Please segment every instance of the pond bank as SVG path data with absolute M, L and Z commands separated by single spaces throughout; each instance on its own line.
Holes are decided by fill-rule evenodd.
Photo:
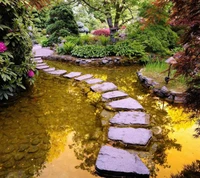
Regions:
M 50 60 L 60 61 L 77 65 L 86 66 L 125 66 L 137 64 L 139 63 L 138 61 L 133 59 L 129 59 L 125 57 L 114 56 L 101 58 L 93 58 L 89 59 L 81 58 L 77 58 L 70 55 L 50 55 L 48 56 L 42 57 L 43 59 Z

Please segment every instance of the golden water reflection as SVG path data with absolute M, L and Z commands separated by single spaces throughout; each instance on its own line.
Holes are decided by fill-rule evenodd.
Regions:
M 59 178 L 80 178 L 85 177 L 89 178 L 96 177 L 94 173 L 94 166 L 100 147 L 107 142 L 107 132 L 106 128 L 102 127 L 98 114 L 100 110 L 94 107 L 99 99 L 99 95 L 88 91 L 87 98 L 83 91 L 87 89 L 73 81 L 58 77 L 50 76 L 41 72 L 40 77 L 37 81 L 33 91 L 21 99 L 20 102 L 7 108 L 0 109 L 0 140 L 3 145 L 0 148 L 0 176 L 11 175 L 25 175 L 42 178 L 46 177 Z M 96 77 L 101 78 L 114 83 L 122 90 L 126 92 L 132 97 L 139 101 L 151 116 L 151 128 L 158 127 L 162 128 L 162 133 L 154 138 L 149 152 L 141 152 L 137 154 L 146 162 L 151 171 L 151 175 L 158 178 L 169 177 L 171 173 L 175 173 L 182 170 L 184 164 L 189 164 L 200 156 L 198 149 L 200 146 L 199 140 L 193 138 L 195 126 L 195 120 L 192 113 L 188 112 L 182 107 L 172 105 L 151 96 L 137 81 L 135 73 L 140 67 L 138 66 L 127 67 L 99 68 L 74 66 L 56 62 L 49 62 L 49 64 L 61 69 L 65 69 L 69 72 L 74 71 L 79 71 L 84 74 L 91 73 Z M 13 144 L 12 153 L 5 153 L 3 150 Z M 24 156 L 20 153 L 17 158 L 15 156 L 23 145 L 24 147 Z M 26 152 L 29 148 L 37 152 L 31 153 Z M 5 162 L 1 161 L 3 157 Z M 26 163 L 27 167 L 23 167 Z M 16 166 L 17 164 L 21 167 Z

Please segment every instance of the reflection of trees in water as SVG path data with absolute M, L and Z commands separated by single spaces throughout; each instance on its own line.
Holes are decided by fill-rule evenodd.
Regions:
M 96 127 L 93 131 L 89 133 L 87 132 L 81 133 L 83 132 L 76 132 L 73 137 L 73 144 L 69 145 L 69 147 L 73 149 L 78 160 L 81 160 L 81 164 L 75 167 L 78 169 L 79 168 L 86 170 L 91 173 L 94 174 L 95 171 L 94 168 L 95 163 L 99 150 L 101 147 L 103 140 L 104 136 L 103 136 L 104 134 L 101 127 Z
M 178 174 L 172 175 L 171 174 L 171 178 L 199 178 L 200 176 L 200 160 L 196 160 L 195 162 L 191 162 L 193 163 L 189 165 L 185 165 L 182 171 L 177 173 Z

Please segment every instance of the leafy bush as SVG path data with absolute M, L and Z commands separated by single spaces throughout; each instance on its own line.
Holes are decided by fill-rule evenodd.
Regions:
M 60 3 L 60 4 L 53 7 L 50 11 L 50 17 L 47 23 L 48 24 L 47 28 L 47 32 L 50 36 L 48 40 L 48 44 L 51 45 L 54 43 L 56 43 L 60 42 L 59 39 L 59 37 L 64 37 L 68 35 L 73 34 L 78 35 L 78 27 L 74 19 L 73 13 L 69 6 L 65 3 Z
M 57 49 L 57 53 L 60 54 L 71 54 L 71 52 L 75 46 L 77 44 L 75 44 L 71 42 L 65 42 L 63 46 L 58 48 Z
M 93 36 L 87 35 L 84 35 L 80 36 L 80 39 L 78 45 L 89 45 L 96 44 L 98 40 L 98 38 Z
M 171 30 L 171 28 L 167 26 L 157 25 L 151 25 L 142 30 L 136 25 L 134 28 L 134 26 L 127 28 L 128 32 L 130 32 L 128 35 L 129 38 L 134 39 L 140 42 L 144 45 L 146 46 L 145 51 L 152 53 L 157 53 L 163 55 L 168 55 L 173 53 L 170 50 L 176 47 L 177 46 L 178 36 L 175 32 Z M 132 32 L 131 30 L 132 28 Z
M 110 38 L 103 35 L 102 35 L 98 37 L 98 41 L 99 41 L 101 45 L 105 46 L 109 44 L 110 42 Z
M 76 46 L 72 51 L 72 55 L 74 56 L 88 58 L 100 57 L 104 57 L 108 55 L 108 53 L 105 47 L 104 46 L 96 45 L 86 45 L 84 46 Z
M 93 33 L 91 34 L 99 36 L 103 35 L 106 36 L 110 36 L 110 30 L 108 29 L 100 29 L 93 31 Z
M 21 88 L 25 89 L 25 84 L 28 79 L 29 84 L 34 82 L 34 75 L 35 65 L 30 61 L 32 44 L 30 37 L 28 33 L 28 27 L 30 24 L 30 20 L 29 22 L 30 17 L 25 4 L 19 0 L 13 1 L 4 1 L 0 3 L 0 44 L 0 100 L 9 99 L 9 97 L 14 95 Z
M 115 54 L 118 56 L 123 56 L 134 57 L 132 56 L 137 57 L 141 57 L 145 55 L 145 49 L 144 51 L 145 47 L 139 42 L 135 41 L 126 40 L 124 41 L 119 42 L 115 45 L 114 50 Z

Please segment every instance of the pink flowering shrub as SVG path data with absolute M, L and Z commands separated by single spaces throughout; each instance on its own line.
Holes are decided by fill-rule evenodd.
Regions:
M 4 42 L 0 42 L 0 53 L 2 53 L 6 51 L 7 49 L 6 44 L 5 46 Z
M 99 36 L 103 35 L 106 36 L 110 36 L 110 29 L 100 29 L 96 30 L 91 34 Z
M 29 70 L 28 73 L 28 77 L 33 78 L 35 74 L 33 70 Z

